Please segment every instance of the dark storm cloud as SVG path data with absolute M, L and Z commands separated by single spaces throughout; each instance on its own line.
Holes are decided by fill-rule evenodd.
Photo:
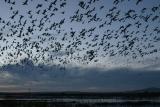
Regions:
M 3 73 L 3 82 L 1 79 L 1 87 L 2 91 L 5 87 L 5 91 L 11 90 L 15 90 L 28 91 L 26 90 L 31 87 L 32 91 L 85 91 L 114 91 L 131 90 L 144 88 L 151 87 L 160 87 L 160 74 L 159 70 L 149 70 L 145 68 L 140 68 L 136 69 L 132 68 L 118 68 L 110 69 L 106 70 L 98 68 L 71 68 L 67 70 L 61 70 L 56 68 L 56 66 L 37 65 L 37 66 L 32 63 L 33 62 L 28 60 L 25 64 L 19 64 L 7 65 L 0 68 L 1 71 L 1 76 Z

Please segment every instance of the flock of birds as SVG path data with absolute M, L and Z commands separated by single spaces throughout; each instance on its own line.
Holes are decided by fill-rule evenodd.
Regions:
M 80 63 L 81 64 L 99 63 L 103 60 L 105 60 L 109 57 L 124 57 L 124 58 L 129 56 L 129 60 L 136 60 L 140 58 L 144 58 L 146 56 L 153 55 L 160 52 L 160 3 L 153 6 L 147 7 L 143 7 L 143 0 L 137 0 L 133 1 L 129 0 L 113 0 L 110 8 L 106 7 L 103 0 L 80 0 L 75 3 L 74 6 L 69 5 L 70 0 L 43 0 L 40 2 L 32 0 L 4 0 L 3 3 L 9 7 L 10 16 L 7 19 L 0 15 L 0 57 L 3 64 L 17 63 L 18 64 L 20 60 L 26 58 L 33 61 L 34 63 L 55 64 L 65 70 L 64 66 L 68 64 Z M 122 8 L 125 3 L 135 3 L 135 6 L 131 7 L 127 7 L 127 9 Z M 68 9 L 67 10 L 67 6 L 72 8 Z M 135 7 L 139 7 L 139 9 L 135 9 Z M 21 9 L 22 6 L 25 10 Z M 32 7 L 30 6 L 35 5 Z

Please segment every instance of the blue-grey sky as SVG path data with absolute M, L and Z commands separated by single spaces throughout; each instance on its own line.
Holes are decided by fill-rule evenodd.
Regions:
M 137 89 L 152 87 L 160 87 L 159 81 L 160 73 L 160 23 L 160 0 L 142 0 L 142 2 L 138 2 L 138 0 L 0 0 L 0 63 L 1 69 L 0 76 L 0 91 L 27 91 L 30 87 L 32 91 L 117 91 Z

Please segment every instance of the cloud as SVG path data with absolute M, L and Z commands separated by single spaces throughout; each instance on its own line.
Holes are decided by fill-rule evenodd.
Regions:
M 42 65 L 34 65 L 31 60 L 26 60 L 25 63 L 15 64 L 9 64 L 1 67 L 0 70 L 0 80 L 1 88 L 0 86 L 0 91 L 27 91 L 30 87 L 32 91 L 114 91 L 131 90 L 144 88 L 151 87 L 160 87 L 160 70 L 151 69 L 147 70 L 146 68 L 137 69 L 129 68 L 117 68 L 111 69 L 105 70 L 107 69 L 93 68 L 71 68 L 64 70 L 62 70 L 55 66 L 51 66 L 40 64 Z

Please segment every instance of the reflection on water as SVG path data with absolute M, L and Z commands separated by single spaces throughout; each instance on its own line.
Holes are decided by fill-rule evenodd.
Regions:
M 68 92 L 64 93 L 1 93 L 0 96 L 0 107 L 160 107 L 160 93 L 150 93 L 146 92 L 142 93 L 129 92 L 121 93 L 90 93 L 72 92 L 70 93 Z
M 10 99 L 4 100 L 6 99 L 0 99 L 0 107 L 125 107 L 123 106 L 130 107 L 135 107 L 139 106 L 144 107 L 160 107 L 160 100 L 158 99 L 151 100 L 147 99 L 138 100 L 134 99 L 135 100 L 125 99 L 126 100 L 122 99 L 84 99 L 66 98 L 58 98 L 54 99 L 54 98 L 52 99 Z
M 132 103 L 137 102 L 151 102 L 160 103 L 160 99 L 153 99 L 155 100 L 151 99 L 140 99 L 142 100 L 132 99 L 133 100 L 129 99 L 82 99 L 68 98 L 57 98 L 53 99 L 55 98 L 51 99 L 36 99 L 30 98 L 32 99 L 7 99 L 10 101 L 36 101 L 47 102 L 45 101 L 50 102 L 70 102 L 85 103 L 119 103 L 130 102 L 134 102 Z M 0 99 L 2 101 L 6 99 Z

